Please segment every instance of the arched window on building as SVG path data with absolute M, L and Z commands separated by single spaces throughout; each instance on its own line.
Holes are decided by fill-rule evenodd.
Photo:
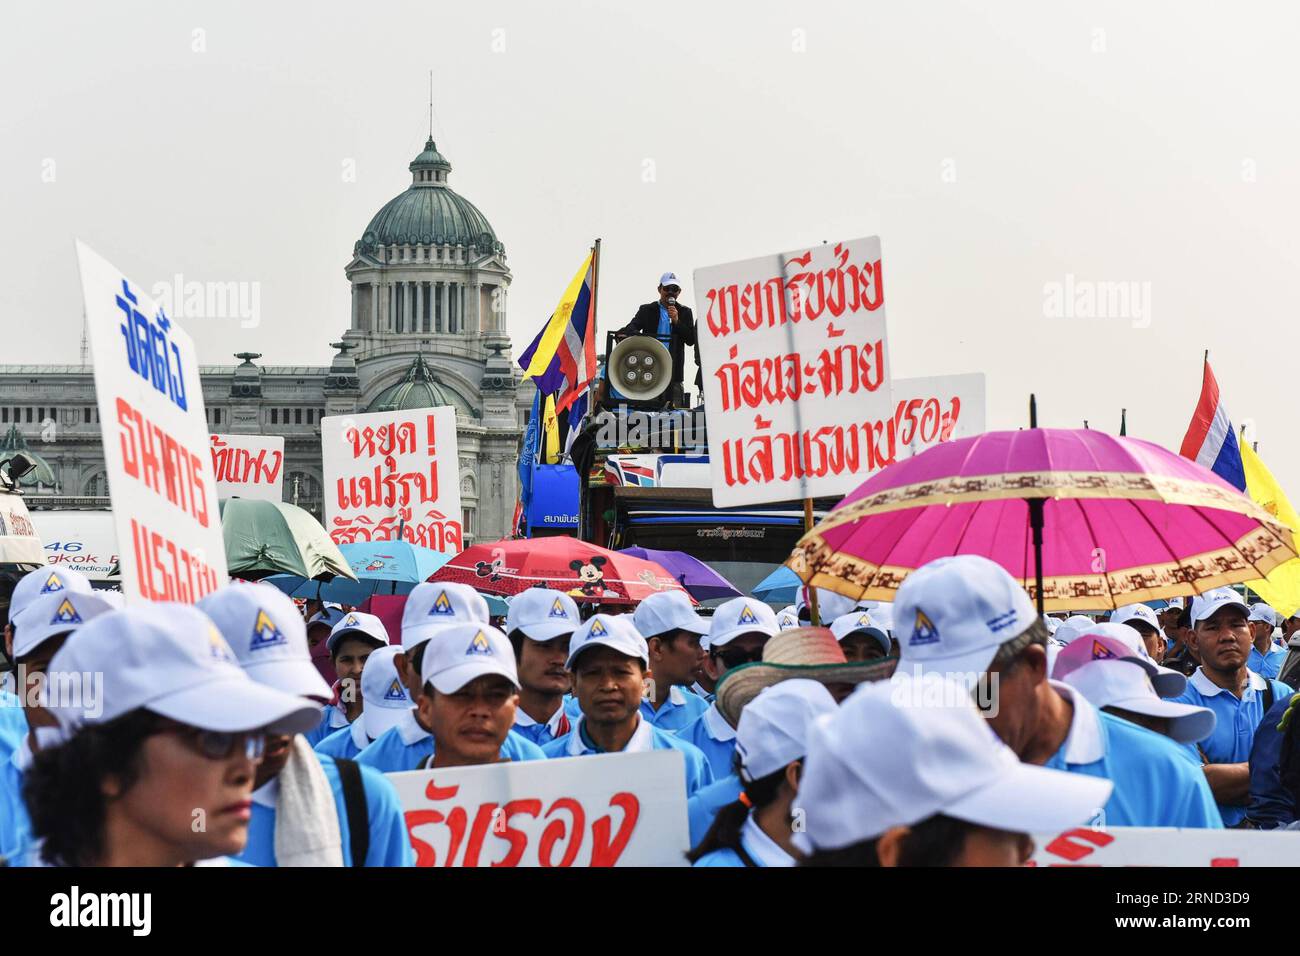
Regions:
M 106 471 L 99 471 L 92 475 L 85 484 L 83 495 L 90 497 L 109 497 L 108 481 Z

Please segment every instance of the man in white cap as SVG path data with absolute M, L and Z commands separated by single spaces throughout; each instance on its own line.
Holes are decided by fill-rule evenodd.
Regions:
M 1193 639 L 1200 665 L 1189 678 L 1186 690 L 1175 700 L 1212 709 L 1218 719 L 1213 733 L 1199 745 L 1205 765 L 1203 770 L 1217 801 L 1225 827 L 1238 827 L 1245 820 L 1250 791 L 1250 755 L 1257 727 L 1274 703 L 1289 698 L 1293 690 L 1282 682 L 1265 678 L 1249 669 L 1247 664 L 1252 643 L 1249 609 L 1236 590 L 1224 586 L 1193 597 L 1190 610 Z
M 315 753 L 303 734 L 268 734 L 262 761 L 257 768 L 248 843 L 238 859 L 255 866 L 410 866 L 415 863 L 399 800 L 391 784 L 381 775 L 353 762 Z M 253 681 L 281 692 L 314 701 L 328 700 L 330 690 L 313 665 L 302 618 L 291 600 L 271 584 L 231 584 L 204 597 L 196 606 L 212 620 L 233 651 L 238 662 Z
M 684 379 L 684 346 L 694 346 L 697 370 L 696 377 L 696 390 L 702 394 L 702 374 L 700 367 L 696 329 L 692 309 L 677 302 L 681 291 L 681 284 L 674 272 L 665 272 L 658 278 L 658 301 L 641 305 L 631 321 L 617 334 L 621 337 L 628 335 L 644 335 L 656 337 L 668 347 L 673 366 L 672 382 L 680 386 Z
M 704 838 L 687 857 L 697 867 L 770 867 L 793 866 L 800 854 L 794 845 L 794 802 L 799 784 L 809 729 L 816 719 L 835 713 L 837 704 L 823 683 L 795 678 L 765 688 L 743 709 L 737 729 L 736 764 L 743 787 L 743 798 L 719 810 Z
M 1175 605 L 1172 600 L 1165 620 L 1169 622 L 1163 628 L 1166 639 L 1166 648 L 1162 664 L 1189 677 L 1199 665 L 1195 649 L 1190 614 L 1190 602 L 1181 602 Z
M 1144 641 L 1148 655 L 1157 663 L 1163 661 L 1166 645 L 1162 629 L 1155 611 L 1145 604 L 1129 604 L 1116 609 L 1109 618 L 1109 623 L 1126 624 L 1135 630 Z
M 963 555 L 937 559 L 914 571 L 900 587 L 895 604 L 895 633 L 900 643 L 899 673 L 944 675 L 974 687 L 992 730 L 1025 762 L 1111 780 L 1115 786 L 1105 809 L 1105 823 L 1116 826 L 1181 827 L 1221 827 L 1205 796 L 1206 779 L 1178 744 L 1094 707 L 1071 686 L 1047 678 L 1046 629 L 1024 590 L 999 564 L 981 556 Z
M 567 695 L 571 688 L 571 679 L 566 667 L 570 638 L 581 622 L 581 615 L 574 599 L 562 592 L 548 588 L 531 588 L 513 597 L 509 605 L 505 631 L 514 651 L 519 686 L 519 701 L 515 714 L 515 731 L 540 747 L 567 732 L 580 712 L 576 700 Z
M 397 665 L 413 701 L 418 699 L 422 685 L 422 657 L 424 644 L 436 633 L 448 626 L 478 623 L 487 625 L 490 619 L 489 609 L 484 598 L 470 586 L 456 583 L 422 582 L 414 587 L 408 596 L 403 609 L 401 628 L 401 641 L 402 653 L 397 659 Z
M 1279 616 L 1273 608 L 1263 601 L 1250 606 L 1248 618 L 1252 632 L 1252 646 L 1247 663 L 1248 668 L 1266 678 L 1277 678 L 1287 655 L 1286 649 L 1273 643 L 1273 633 L 1279 622 Z
M 361 714 L 362 704 L 359 682 L 369 655 L 375 650 L 389 645 L 389 636 L 383 623 L 376 615 L 353 610 L 345 613 L 332 629 L 325 643 L 338 681 L 334 690 L 336 701 L 326 707 L 320 724 L 305 736 L 309 744 L 314 747 L 330 735 L 350 725 Z
M 627 615 L 610 615 L 597 613 L 573 634 L 567 666 L 573 675 L 575 692 L 583 713 L 572 730 L 543 747 L 546 757 L 566 757 L 608 753 L 675 749 L 685 757 L 685 791 L 688 798 L 714 778 L 703 754 L 694 746 L 648 722 L 639 708 L 644 695 L 648 656 L 646 643 Z
M 830 627 L 848 661 L 868 661 L 888 657 L 895 652 L 895 647 L 888 634 L 874 621 L 870 612 L 863 610 L 855 610 L 835 618 L 831 623 Z
M 11 753 L 0 758 L 0 858 L 19 859 L 30 840 L 30 818 L 22 794 L 23 781 L 35 754 L 47 743 L 52 745 L 58 743 L 57 722 L 40 702 L 50 661 L 75 631 L 88 621 L 112 610 L 110 604 L 88 590 L 64 588 L 42 594 L 24 603 L 21 612 L 5 631 L 5 654 L 17 667 L 18 715 L 24 718 L 24 732 Z
M 677 732 L 698 718 L 709 706 L 708 702 L 688 689 L 702 675 L 705 658 L 700 638 L 709 632 L 709 624 L 696 613 L 686 592 L 674 590 L 652 593 L 638 605 L 632 616 L 632 623 L 647 642 L 651 675 L 649 694 L 643 701 L 641 712 L 655 726 L 671 732 Z
M 805 865 L 963 866 L 1018 866 L 1033 853 L 1032 832 L 1058 832 L 1093 819 L 1113 789 L 1110 781 L 1025 764 L 992 737 L 970 700 L 965 686 L 936 675 L 917 677 L 902 672 L 891 682 L 863 684 L 832 716 L 815 722 L 808 733 L 807 754 L 795 804 L 802 812 L 806 828 L 793 839 L 807 857 Z M 900 589 L 896 619 L 898 633 L 911 636 L 910 615 L 904 616 Z
M 404 719 L 414 705 L 397 672 L 395 658 L 401 651 L 400 646 L 388 645 L 370 653 L 360 679 L 362 711 L 351 724 L 332 733 L 314 747 L 318 754 L 354 759 L 375 740 Z
M 740 597 L 726 602 L 715 609 L 704 644 L 707 655 L 705 667 L 715 683 L 720 682 L 727 672 L 748 663 L 762 661 L 764 644 L 780 631 L 775 614 L 768 605 L 754 598 Z M 722 716 L 714 702 L 694 721 L 678 732 L 679 738 L 692 744 L 702 752 L 708 761 L 714 778 L 720 779 L 730 774 L 735 744 L 735 728 Z
M 777 612 L 777 622 L 780 630 L 792 629 L 801 626 L 801 625 L 795 605 L 788 605 Z
M 332 684 L 337 678 L 329 659 L 327 640 L 333 629 L 343 617 L 345 612 L 339 604 L 332 602 L 309 602 L 309 608 L 313 603 L 318 604 L 317 609 L 305 614 L 309 647 L 312 654 L 313 663 L 324 680 Z

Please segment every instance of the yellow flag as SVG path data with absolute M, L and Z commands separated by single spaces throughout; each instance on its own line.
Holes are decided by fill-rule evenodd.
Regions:
M 1247 442 L 1241 439 L 1239 445 L 1249 496 L 1275 518 L 1295 531 L 1300 528 L 1300 519 L 1274 477 Z M 1262 599 L 1284 617 L 1288 617 L 1300 608 L 1300 557 L 1280 564 L 1265 579 L 1246 582 L 1247 586 L 1259 594 Z M 1300 540 L 1292 541 L 1300 552 Z
M 558 420 L 555 405 L 555 399 L 553 395 L 547 395 L 545 402 L 543 416 L 543 425 L 545 432 L 544 464 L 554 464 L 558 463 L 561 450 L 559 439 Z

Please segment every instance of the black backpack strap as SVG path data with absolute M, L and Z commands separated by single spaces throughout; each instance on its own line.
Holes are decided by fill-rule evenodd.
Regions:
M 1263 693 L 1263 715 L 1267 715 L 1272 708 L 1275 701 L 1275 690 L 1271 679 L 1265 678 L 1266 687 Z
M 334 758 L 339 774 L 350 835 L 352 867 L 365 867 L 369 846 L 369 819 L 367 801 L 360 767 L 355 761 L 344 758 Z

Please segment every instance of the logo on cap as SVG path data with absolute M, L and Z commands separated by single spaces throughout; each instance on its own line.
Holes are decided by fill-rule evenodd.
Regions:
M 235 665 L 236 660 L 229 646 L 216 628 L 211 627 L 208 636 L 210 657 L 216 660 Z
M 1098 641 L 1094 640 L 1092 644 L 1091 658 L 1095 660 L 1114 659 L 1118 656 Z
M 47 579 L 40 592 L 42 594 L 61 591 L 65 589 L 63 584 L 55 573 L 51 573 Z
M 567 613 L 562 604 L 557 597 L 554 601 L 551 609 L 549 613 L 549 617 L 555 618 L 555 617 L 567 619 Z
M 446 616 L 454 616 L 454 609 L 445 591 L 443 591 L 434 602 L 429 613 L 431 617 L 435 615 Z
M 263 610 L 259 610 L 255 623 L 249 646 L 250 650 L 257 650 L 276 645 L 286 644 L 287 640 L 274 624 L 268 614 Z
M 353 614 L 349 614 L 344 621 L 344 625 L 347 627 L 359 627 L 359 622 Z
M 588 637 L 591 638 L 607 635 L 608 631 L 601 621 L 595 620 L 590 627 Z
M 466 656 L 475 655 L 484 655 L 493 656 L 493 651 L 485 634 L 480 630 L 471 642 L 466 652 Z
M 925 645 L 935 643 L 940 640 L 939 632 L 924 612 L 918 608 L 916 614 L 913 633 L 909 641 L 909 646 Z
M 76 610 L 69 599 L 65 598 L 61 603 L 50 623 L 51 625 L 56 624 L 79 624 L 83 623 L 81 617 Z
M 742 610 L 738 618 L 738 624 L 758 624 L 757 619 L 753 612 L 747 604 L 742 606 Z
M 865 627 L 870 626 L 871 622 L 868 613 L 862 613 L 857 621 L 858 627 Z
M 398 678 L 394 678 L 391 683 L 383 698 L 384 700 L 397 701 L 405 701 L 405 696 L 403 688 Z

